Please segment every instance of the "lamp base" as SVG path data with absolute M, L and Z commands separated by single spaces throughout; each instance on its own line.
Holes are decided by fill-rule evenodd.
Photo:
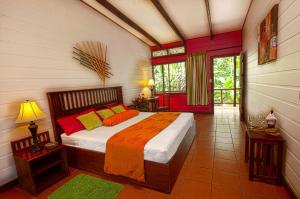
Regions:
M 39 141 L 37 137 L 37 133 L 38 125 L 37 125 L 32 121 L 31 121 L 29 126 L 28 129 L 30 130 L 33 140 L 33 144 L 30 150 L 30 152 L 35 153 L 39 152 L 41 149 L 40 144 L 39 146 Z
M 150 91 L 151 91 L 151 95 L 150 98 L 154 98 L 154 88 L 155 87 L 151 86 Z
M 40 151 L 41 151 L 42 148 L 38 145 L 32 145 L 31 149 L 30 150 L 31 153 L 36 153 Z

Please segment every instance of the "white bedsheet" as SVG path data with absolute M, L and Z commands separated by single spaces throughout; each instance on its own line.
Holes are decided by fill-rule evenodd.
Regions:
M 144 152 L 144 159 L 160 163 L 167 163 L 172 157 L 176 152 L 179 145 L 183 139 L 191 125 L 194 129 L 194 118 L 192 113 L 181 113 L 176 120 L 172 123 L 160 133 L 153 138 L 145 145 Z M 103 126 L 95 129 L 91 131 L 83 130 L 75 133 L 69 136 L 65 134 L 61 135 L 63 145 L 64 144 L 73 146 L 105 153 L 106 149 L 106 143 L 110 137 L 122 130 L 154 114 L 155 113 L 139 112 L 141 113 L 137 116 L 119 124 L 111 127 L 107 127 Z

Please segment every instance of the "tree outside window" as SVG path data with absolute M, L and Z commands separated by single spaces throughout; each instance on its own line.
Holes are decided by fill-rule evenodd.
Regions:
M 178 63 L 173 63 L 158 65 L 154 65 L 153 68 L 153 73 L 155 84 L 155 91 L 158 92 L 185 92 L 186 90 L 186 77 L 185 62 L 176 62 Z
M 240 96 L 239 90 L 240 86 L 240 56 L 231 56 L 227 57 L 213 58 L 214 74 L 214 102 L 217 103 L 221 103 L 221 91 L 222 93 L 223 103 L 229 103 L 229 104 L 234 102 L 234 60 L 236 63 L 236 89 L 237 87 L 236 94 L 236 101 L 238 104 Z M 222 91 L 217 89 L 227 89 L 229 90 L 224 90 Z

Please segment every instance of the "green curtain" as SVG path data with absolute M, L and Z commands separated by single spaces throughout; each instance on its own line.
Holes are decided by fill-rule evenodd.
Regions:
M 202 52 L 198 53 L 189 54 L 186 62 L 186 66 L 187 90 L 187 99 L 188 105 L 208 105 L 208 91 L 207 89 L 208 83 L 206 59 L 206 53 Z

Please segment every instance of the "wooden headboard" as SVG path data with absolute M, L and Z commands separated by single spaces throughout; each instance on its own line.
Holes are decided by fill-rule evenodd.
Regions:
M 53 92 L 48 92 L 47 94 L 52 123 L 54 135 L 56 141 L 61 143 L 61 139 L 60 134 L 64 133 L 62 128 L 58 125 L 57 120 L 62 117 L 78 113 L 85 110 L 89 108 L 93 108 L 97 110 L 103 108 L 107 105 L 119 104 L 123 103 L 122 88 L 121 86 L 117 87 L 97 88 L 90 89 L 76 90 L 63 91 Z

